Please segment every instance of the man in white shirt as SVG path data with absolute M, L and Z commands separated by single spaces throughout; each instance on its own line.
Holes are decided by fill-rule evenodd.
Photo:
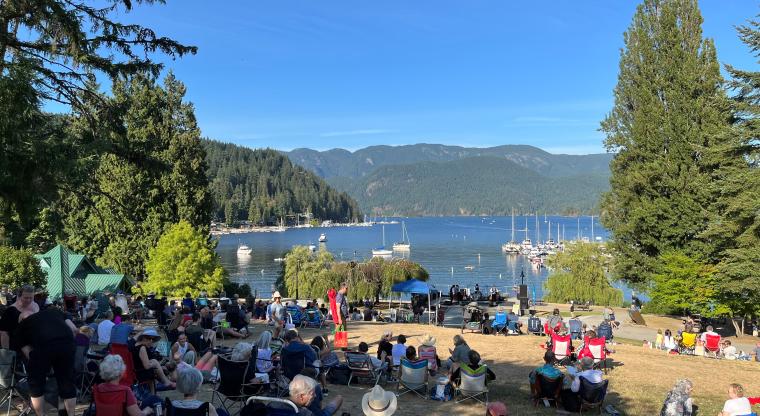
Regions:
M 720 335 L 713 331 L 713 327 L 709 325 L 708 325 L 705 332 L 701 334 L 700 339 L 704 345 L 705 342 L 706 344 L 706 339 L 708 335 L 711 335 L 718 336 Z
M 590 357 L 584 357 L 581 361 L 581 367 L 582 371 L 576 373 L 572 382 L 571 387 L 571 392 L 578 392 L 581 384 L 580 377 L 584 377 L 588 382 L 595 384 L 603 382 L 603 375 L 602 371 L 593 369 L 594 360 Z
M 112 320 L 113 318 L 113 313 L 110 311 L 108 311 L 105 318 L 99 323 L 97 327 L 98 343 L 101 346 L 107 346 L 110 342 L 111 331 L 114 325 L 115 325 Z
M 394 366 L 400 365 L 400 359 L 405 356 L 406 352 L 406 344 L 405 346 L 406 339 L 404 335 L 399 335 L 397 339 L 397 344 L 393 346 L 392 351 L 392 361 Z
M 742 386 L 738 384 L 730 384 L 728 391 L 729 399 L 725 403 L 722 411 L 718 416 L 731 416 L 748 415 L 752 413 L 750 402 L 744 395 L 744 390 Z

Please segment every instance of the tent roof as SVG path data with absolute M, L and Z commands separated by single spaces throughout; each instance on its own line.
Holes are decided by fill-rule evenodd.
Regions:
M 422 281 L 415 279 L 412 279 L 405 281 L 394 284 L 391 289 L 392 292 L 413 293 L 428 293 L 430 290 L 430 286 L 426 283 Z

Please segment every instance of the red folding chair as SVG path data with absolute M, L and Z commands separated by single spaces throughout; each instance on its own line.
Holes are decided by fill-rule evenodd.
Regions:
M 556 360 L 559 364 L 569 359 L 571 353 L 572 345 L 571 335 L 559 335 L 553 332 L 551 336 L 552 342 L 552 351 L 554 352 Z
M 112 342 L 110 349 L 111 353 L 120 356 L 124 363 L 126 368 L 120 380 L 120 384 L 129 387 L 135 384 L 137 380 L 132 354 L 126 344 L 113 344 Z
M 706 337 L 704 347 L 707 356 L 712 356 L 713 358 L 717 358 L 720 351 L 721 336 L 717 335 L 707 334 Z
M 590 353 L 594 360 L 594 365 L 598 367 L 603 367 L 605 374 L 607 373 L 607 367 L 606 363 L 607 361 L 605 345 L 605 337 L 599 337 L 597 338 L 589 339 L 587 345 Z

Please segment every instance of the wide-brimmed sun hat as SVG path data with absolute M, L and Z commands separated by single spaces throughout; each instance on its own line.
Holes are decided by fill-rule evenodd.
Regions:
M 275 291 L 272 296 L 272 299 L 281 298 L 281 295 L 279 291 Z
M 365 416 L 390 416 L 396 411 L 397 405 L 397 400 L 396 395 L 392 392 L 385 391 L 381 386 L 375 385 L 372 389 L 362 397 L 362 409 Z
M 426 334 L 423 338 L 421 342 L 421 345 L 426 346 L 435 346 L 436 342 L 436 338 L 431 336 L 428 334 Z
M 153 339 L 154 340 L 159 340 L 162 338 L 161 337 L 154 328 L 146 328 L 138 335 L 137 339 L 138 341 L 143 338 L 149 337 Z

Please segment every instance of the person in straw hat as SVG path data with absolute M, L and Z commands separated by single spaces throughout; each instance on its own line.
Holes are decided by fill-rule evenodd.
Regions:
M 267 311 L 268 319 L 274 323 L 275 329 L 273 334 L 274 338 L 278 338 L 283 327 L 284 327 L 286 310 L 284 306 L 281 301 L 281 295 L 279 291 L 275 291 L 272 296 L 273 302 L 268 306 Z
M 427 334 L 422 338 L 421 344 L 418 348 L 418 355 L 420 359 L 424 359 L 428 361 L 428 368 L 433 372 L 437 371 L 437 370 L 440 365 L 440 360 L 437 355 L 437 351 L 435 346 L 436 342 L 436 339 L 428 334 Z
M 389 416 L 394 414 L 397 408 L 397 398 L 394 393 L 386 391 L 378 385 L 375 385 L 372 390 L 365 394 L 362 399 L 362 411 L 365 416 Z
M 171 382 L 165 374 L 161 365 L 157 360 L 150 357 L 149 350 L 153 349 L 155 342 L 159 341 L 161 337 L 154 328 L 146 328 L 138 336 L 132 353 L 135 370 L 139 381 L 151 380 L 156 378 L 163 384 L 175 388 L 175 383 Z

